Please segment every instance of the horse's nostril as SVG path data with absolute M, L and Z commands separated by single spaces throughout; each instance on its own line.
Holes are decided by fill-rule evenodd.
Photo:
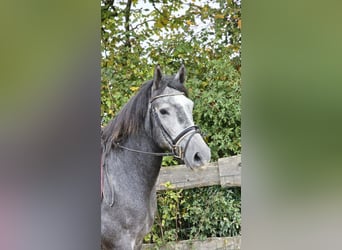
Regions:
M 194 157 L 194 161 L 197 162 L 201 162 L 202 160 L 202 159 L 199 153 L 197 153 L 199 152 L 195 153 Z

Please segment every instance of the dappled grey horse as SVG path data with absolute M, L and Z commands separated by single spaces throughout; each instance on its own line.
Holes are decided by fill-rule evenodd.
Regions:
M 143 238 L 150 230 L 153 223 L 156 207 L 156 194 L 155 185 L 160 169 L 163 155 L 173 155 L 183 160 L 187 166 L 193 169 L 201 166 L 210 161 L 210 150 L 201 136 L 199 128 L 194 124 L 192 115 L 193 103 L 187 96 L 187 91 L 184 85 L 185 77 L 185 69 L 183 65 L 174 76 L 163 76 L 159 66 L 156 66 L 154 74 L 154 78 L 143 85 L 138 92 L 123 108 L 116 117 L 102 130 L 101 141 L 102 151 L 101 166 L 103 173 L 103 197 L 101 207 L 101 230 L 102 240 L 101 245 L 102 249 L 141 249 Z

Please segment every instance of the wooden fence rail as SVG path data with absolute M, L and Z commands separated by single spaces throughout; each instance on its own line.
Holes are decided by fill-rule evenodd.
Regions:
M 216 237 L 210 238 L 203 240 L 187 240 L 176 242 L 170 242 L 165 245 L 166 246 L 161 246 L 157 248 L 154 244 L 144 244 L 142 248 L 144 250 L 152 250 L 156 249 L 163 250 L 240 250 L 241 248 L 241 236 L 236 236 L 234 237 L 222 237 L 218 238 Z
M 173 166 L 169 167 L 162 167 L 156 185 L 157 190 L 167 190 L 186 189 L 216 185 L 220 185 L 223 187 L 230 187 L 241 186 L 241 155 L 230 157 L 222 158 L 215 162 L 210 163 L 198 170 L 192 170 L 184 165 Z M 164 246 L 158 247 L 154 244 L 143 244 L 142 250 L 150 250 L 154 249 L 167 250 L 188 250 L 192 249 L 201 250 L 237 250 L 241 249 L 241 236 L 236 236 L 234 237 L 210 238 L 203 241 L 199 240 L 188 240 L 176 242 L 169 242 Z
M 188 168 L 184 165 L 173 166 L 169 167 L 162 167 L 157 182 L 157 190 L 175 189 L 186 189 L 198 187 L 202 187 L 216 185 L 220 185 L 223 187 L 228 187 L 241 186 L 241 155 L 237 155 L 232 157 L 222 158 L 216 162 L 210 163 L 201 168 L 202 169 L 194 170 Z

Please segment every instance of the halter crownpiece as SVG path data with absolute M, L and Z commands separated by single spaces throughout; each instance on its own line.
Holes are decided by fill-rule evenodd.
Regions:
M 185 95 L 184 93 L 174 93 L 172 94 L 164 94 L 155 96 L 150 99 L 150 103 L 151 103 L 155 100 L 159 98 L 170 96 Z

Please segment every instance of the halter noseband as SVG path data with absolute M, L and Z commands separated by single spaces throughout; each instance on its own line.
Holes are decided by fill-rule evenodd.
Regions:
M 177 135 L 174 140 L 172 137 L 162 124 L 158 115 L 155 109 L 152 104 L 156 99 L 171 96 L 184 95 L 184 93 L 175 93 L 173 94 L 163 94 L 152 97 L 150 100 L 151 107 L 150 111 L 151 117 L 153 117 L 160 128 L 163 136 L 166 141 L 167 141 L 171 148 L 171 153 L 159 153 L 142 151 L 129 148 L 123 146 L 116 142 L 116 145 L 121 148 L 129 151 L 146 154 L 160 156 L 173 156 L 184 160 L 184 155 L 191 139 L 197 133 L 201 134 L 199 127 L 195 125 L 187 127 Z M 183 150 L 179 144 L 185 137 L 190 136 Z

